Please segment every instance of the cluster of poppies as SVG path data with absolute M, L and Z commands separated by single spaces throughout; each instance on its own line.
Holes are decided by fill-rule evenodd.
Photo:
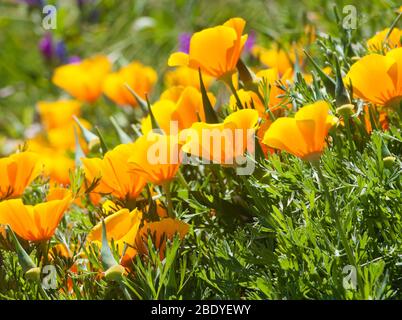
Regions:
M 278 47 L 264 48 L 255 44 L 250 53 L 268 68 L 248 68 L 241 57 L 248 37 L 244 32 L 246 22 L 240 18 L 232 18 L 221 25 L 199 31 L 191 36 L 187 52 L 176 52 L 170 56 L 167 63 L 172 68 L 165 76 L 165 89 L 157 101 L 151 103 L 148 97 L 157 81 L 157 72 L 150 67 L 135 61 L 113 72 L 109 57 L 101 55 L 57 67 L 51 81 L 73 98 L 56 101 L 43 101 L 36 103 L 42 130 L 26 141 L 25 148 L 0 160 L 0 233 L 7 239 L 6 229 L 31 243 L 42 243 L 51 240 L 61 220 L 74 207 L 85 209 L 86 203 L 101 208 L 105 217 L 90 230 L 82 247 L 91 246 L 104 247 L 106 243 L 114 248 L 121 259 L 116 263 L 124 267 L 122 273 L 129 271 L 129 265 L 138 254 L 147 255 L 149 236 L 163 259 L 167 241 L 177 236 L 182 240 L 189 231 L 191 221 L 181 221 L 177 215 L 171 196 L 171 183 L 176 180 L 188 186 L 183 175 L 183 161 L 187 156 L 224 166 L 237 167 L 239 157 L 254 155 L 260 150 L 263 158 L 269 159 L 271 153 L 285 152 L 316 165 L 325 149 L 333 141 L 328 138 L 329 131 L 345 125 L 345 114 L 354 115 L 355 108 L 350 99 L 335 110 L 333 101 L 318 100 L 302 107 L 290 99 L 288 92 L 300 74 L 308 86 L 314 81 L 312 74 L 296 68 L 298 52 L 306 44 L 301 41 L 288 51 Z M 394 27 L 380 32 L 367 42 L 368 54 L 355 62 L 343 79 L 344 86 L 363 102 L 363 125 L 368 135 L 373 129 L 372 109 L 379 114 L 380 128 L 387 130 L 388 113 L 398 111 L 402 97 L 402 56 L 401 31 Z M 100 134 L 92 129 L 92 124 L 80 117 L 82 107 L 95 108 L 98 100 L 103 94 L 112 102 L 124 108 L 135 108 L 141 116 L 138 122 L 136 140 L 132 138 L 115 122 L 122 143 L 111 150 L 107 150 Z M 46 184 L 46 197 L 41 203 L 25 204 L 23 194 L 29 192 L 33 182 L 38 180 Z M 85 178 L 78 189 L 71 190 L 73 171 L 81 170 Z M 151 198 L 156 205 L 156 217 L 147 215 L 148 205 L 140 206 L 141 200 Z M 230 95 L 216 96 L 208 90 L 220 81 Z M 70 256 L 73 249 L 61 244 L 65 255 Z M 328 77 L 334 71 L 325 67 L 320 74 Z M 308 32 L 308 41 L 314 41 L 315 32 Z M 204 139 L 205 132 L 209 133 L 208 139 Z M 100 150 L 95 156 L 93 150 Z

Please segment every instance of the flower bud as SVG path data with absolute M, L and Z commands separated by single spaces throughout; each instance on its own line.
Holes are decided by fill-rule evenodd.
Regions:
M 349 116 L 353 114 L 354 112 L 354 105 L 352 104 L 344 104 L 336 109 L 336 113 L 340 115 L 347 116 Z
M 122 265 L 118 264 L 111 267 L 107 270 L 105 271 L 104 275 L 106 280 L 109 281 L 118 281 L 122 280 L 125 273 L 125 269 Z
M 36 267 L 29 269 L 25 274 L 25 278 L 30 281 L 39 283 L 40 281 L 40 277 L 41 271 L 40 267 Z
M 383 160 L 384 166 L 387 168 L 392 168 L 393 164 L 395 163 L 396 159 L 394 156 L 386 156 L 388 157 L 384 157 Z

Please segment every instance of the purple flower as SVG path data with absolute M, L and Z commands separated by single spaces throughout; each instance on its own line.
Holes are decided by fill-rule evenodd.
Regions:
M 178 51 L 183 52 L 188 54 L 189 52 L 190 46 L 190 42 L 192 35 L 193 34 L 189 33 L 185 32 L 187 33 L 181 33 L 179 36 L 179 47 Z
M 66 47 L 64 41 L 58 41 L 55 48 L 55 53 L 60 62 L 65 63 L 67 62 L 68 58 Z
M 247 41 L 246 41 L 244 49 L 246 52 L 250 52 L 254 46 L 256 42 L 256 35 L 255 31 L 251 30 L 248 35 Z
M 45 59 L 50 60 L 52 57 L 54 53 L 53 45 L 53 41 L 52 34 L 50 33 L 46 33 L 40 41 L 39 44 L 39 49 Z

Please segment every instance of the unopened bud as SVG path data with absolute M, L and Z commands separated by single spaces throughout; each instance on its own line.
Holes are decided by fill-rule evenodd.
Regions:
M 118 281 L 122 280 L 123 276 L 125 273 L 125 269 L 122 265 L 118 264 L 111 267 L 107 270 L 106 270 L 104 274 L 107 281 Z
M 393 165 L 396 160 L 397 159 L 393 156 L 386 156 L 388 157 L 384 157 L 383 160 L 384 166 L 387 168 L 392 168 Z
M 40 281 L 40 277 L 41 271 L 40 267 L 36 267 L 29 269 L 25 274 L 25 278 L 30 281 L 39 283 Z
M 336 113 L 340 115 L 347 116 L 352 115 L 354 112 L 354 105 L 352 104 L 344 104 L 336 109 Z

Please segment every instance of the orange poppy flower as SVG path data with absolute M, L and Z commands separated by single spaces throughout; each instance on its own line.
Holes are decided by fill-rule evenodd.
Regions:
M 145 66 L 140 63 L 135 61 L 117 71 L 117 72 L 109 74 L 106 78 L 103 85 L 103 91 L 107 97 L 108 97 L 116 103 L 120 105 L 127 105 L 136 106 L 137 102 L 135 98 L 126 86 L 126 84 L 132 89 L 141 97 L 145 100 L 145 95 L 151 91 L 157 79 L 157 73 L 151 67 Z
M 70 183 L 70 171 L 73 171 L 75 167 L 75 163 L 73 159 L 68 156 L 65 150 L 50 147 L 45 141 L 39 137 L 33 139 L 28 141 L 28 150 L 36 153 L 40 156 L 40 160 L 43 166 L 43 175 L 49 177 L 51 183 L 53 182 L 66 185 Z
M 398 103 L 402 98 L 402 48 L 398 48 L 389 51 L 386 55 L 371 54 L 364 57 L 352 65 L 344 80 L 346 85 L 352 84 L 354 95 L 366 101 L 383 106 L 391 106 Z
M 402 36 L 402 30 L 395 28 L 393 29 L 386 42 L 385 44 L 384 42 L 385 38 L 390 30 L 391 29 L 387 28 L 377 33 L 371 38 L 367 41 L 367 45 L 370 51 L 380 51 L 380 53 L 384 47 L 386 50 L 395 48 L 400 47 L 402 46 L 401 38 Z
M 181 86 L 186 87 L 191 86 L 199 90 L 200 90 L 200 85 L 199 74 L 197 70 L 192 69 L 188 67 L 183 66 L 177 68 L 174 70 L 167 71 L 165 75 L 165 83 L 167 87 Z M 214 79 L 207 75 L 203 75 L 203 80 L 206 90 L 210 85 Z
M 276 85 L 278 81 L 282 81 L 282 83 L 286 85 L 286 80 L 291 80 L 292 74 L 292 70 L 288 69 L 282 77 L 279 76 L 278 70 L 273 68 L 259 71 L 256 76 L 260 85 L 259 88 L 262 97 L 267 97 L 268 106 L 272 112 L 280 108 L 282 104 L 287 104 L 284 97 L 280 96 L 286 93 Z M 250 108 L 254 105 L 254 107 L 259 113 L 262 118 L 267 116 L 264 104 L 255 92 L 242 89 L 237 91 L 237 93 L 239 98 L 242 103 L 243 107 Z M 231 95 L 229 105 L 232 110 L 238 109 L 236 100 L 234 95 Z M 263 80 L 266 84 L 266 86 L 263 86 Z M 263 92 L 265 88 L 267 92 Z
M 92 183 L 95 179 L 100 178 L 99 183 L 94 190 L 95 192 L 107 194 L 109 193 L 121 199 L 135 199 L 140 194 L 146 183 L 144 178 L 129 171 L 129 165 L 127 161 L 131 154 L 139 152 L 135 145 L 132 143 L 130 144 L 122 144 L 110 151 L 106 153 L 103 159 L 97 158 L 83 158 L 82 161 L 86 178 L 89 183 Z
M 279 74 L 282 75 L 286 73 L 289 69 L 293 70 L 294 64 L 296 59 L 294 53 L 291 51 L 287 52 L 277 46 L 273 46 L 272 48 L 268 49 L 264 48 L 260 46 L 254 46 L 252 49 L 252 54 L 258 58 L 262 63 L 270 68 L 274 68 L 278 70 Z
M 78 117 L 80 113 L 81 104 L 79 101 L 71 100 L 60 100 L 54 102 L 42 101 L 38 102 L 37 106 L 41 119 L 43 125 L 46 130 L 49 130 L 55 128 L 62 127 L 72 122 L 74 115 Z
M 106 76 L 110 71 L 111 67 L 111 63 L 106 56 L 99 55 L 94 57 L 83 60 L 78 63 L 72 63 L 60 66 L 61 67 L 56 68 L 52 79 L 53 83 L 67 92 L 72 96 L 81 101 L 86 101 L 91 103 L 97 100 L 102 93 L 102 88 L 103 82 Z
M 182 151 L 188 154 L 211 161 L 215 163 L 232 165 L 234 159 L 243 155 L 248 145 L 248 141 L 254 138 L 254 134 L 258 121 L 258 111 L 251 109 L 243 109 L 229 115 L 222 123 L 215 124 L 211 124 L 203 122 L 196 122 L 190 128 L 183 131 L 182 135 L 186 138 L 186 143 L 182 146 Z M 248 150 L 251 152 L 254 150 Z
M 130 173 L 136 175 L 136 174 L 141 175 L 146 178 L 147 181 L 158 185 L 162 185 L 173 179 L 180 167 L 180 146 L 177 136 L 162 135 L 150 131 L 149 133 L 139 138 L 134 142 L 133 147 L 134 152 L 132 152 L 128 160 L 130 168 Z
M 189 54 L 178 52 L 171 55 L 168 61 L 169 66 L 187 66 L 195 70 L 202 69 L 200 70 L 211 77 L 219 78 L 235 72 L 237 63 L 244 46 L 247 39 L 247 35 L 242 35 L 245 24 L 244 20 L 240 18 L 232 18 L 222 25 L 205 29 L 192 35 L 190 42 Z
M 25 189 L 34 179 L 40 175 L 42 168 L 40 158 L 38 154 L 30 152 L 20 152 L 4 158 L 0 158 L 0 199 L 5 198 L 21 196 Z
M 194 123 L 200 120 L 205 122 L 205 117 L 201 93 L 193 87 L 187 87 L 182 90 L 176 103 L 170 100 L 161 100 L 155 103 L 151 108 L 153 114 L 160 128 L 167 134 L 177 134 L 177 132 L 170 132 L 172 121 L 176 121 L 177 126 L 177 130 L 180 130 L 188 128 Z M 145 134 L 152 130 L 152 124 L 150 116 L 149 114 L 142 122 L 142 132 Z M 214 105 L 216 100 L 213 94 L 207 93 L 211 104 Z
M 269 127 L 264 136 L 263 143 L 273 148 L 286 151 L 306 161 L 314 161 L 319 159 L 325 146 L 325 139 L 329 130 L 335 123 L 337 118 L 329 114 L 329 105 L 324 101 L 319 101 L 314 104 L 308 105 L 298 110 L 294 118 L 283 117 L 275 120 Z
M 65 193 L 63 198 L 59 199 L 55 197 L 48 201 L 34 206 L 24 204 L 21 199 L 13 199 L 0 202 L 0 224 L 7 225 L 22 238 L 31 241 L 40 241 L 49 240 L 54 235 L 55 231 L 70 203 L 72 198 L 70 192 L 66 195 Z
M 182 221 L 175 219 L 170 218 L 166 218 L 156 222 L 144 222 L 144 226 L 140 230 L 136 238 L 136 247 L 139 253 L 144 254 L 148 254 L 148 235 L 150 235 L 153 241 L 154 246 L 159 252 L 160 258 L 163 259 L 167 240 L 172 241 L 176 234 L 180 237 L 181 241 L 189 231 L 189 225 Z
M 108 242 L 113 242 L 120 256 L 122 257 L 121 262 L 123 264 L 134 258 L 137 252 L 134 247 L 137 234 L 142 218 L 142 212 L 136 209 L 130 212 L 128 209 L 120 209 L 120 210 L 106 217 L 104 221 L 106 229 L 106 233 Z M 102 237 L 102 224 L 101 222 L 94 226 L 87 237 L 87 242 L 95 244 L 101 249 Z M 125 251 L 124 250 L 125 244 L 128 245 Z

